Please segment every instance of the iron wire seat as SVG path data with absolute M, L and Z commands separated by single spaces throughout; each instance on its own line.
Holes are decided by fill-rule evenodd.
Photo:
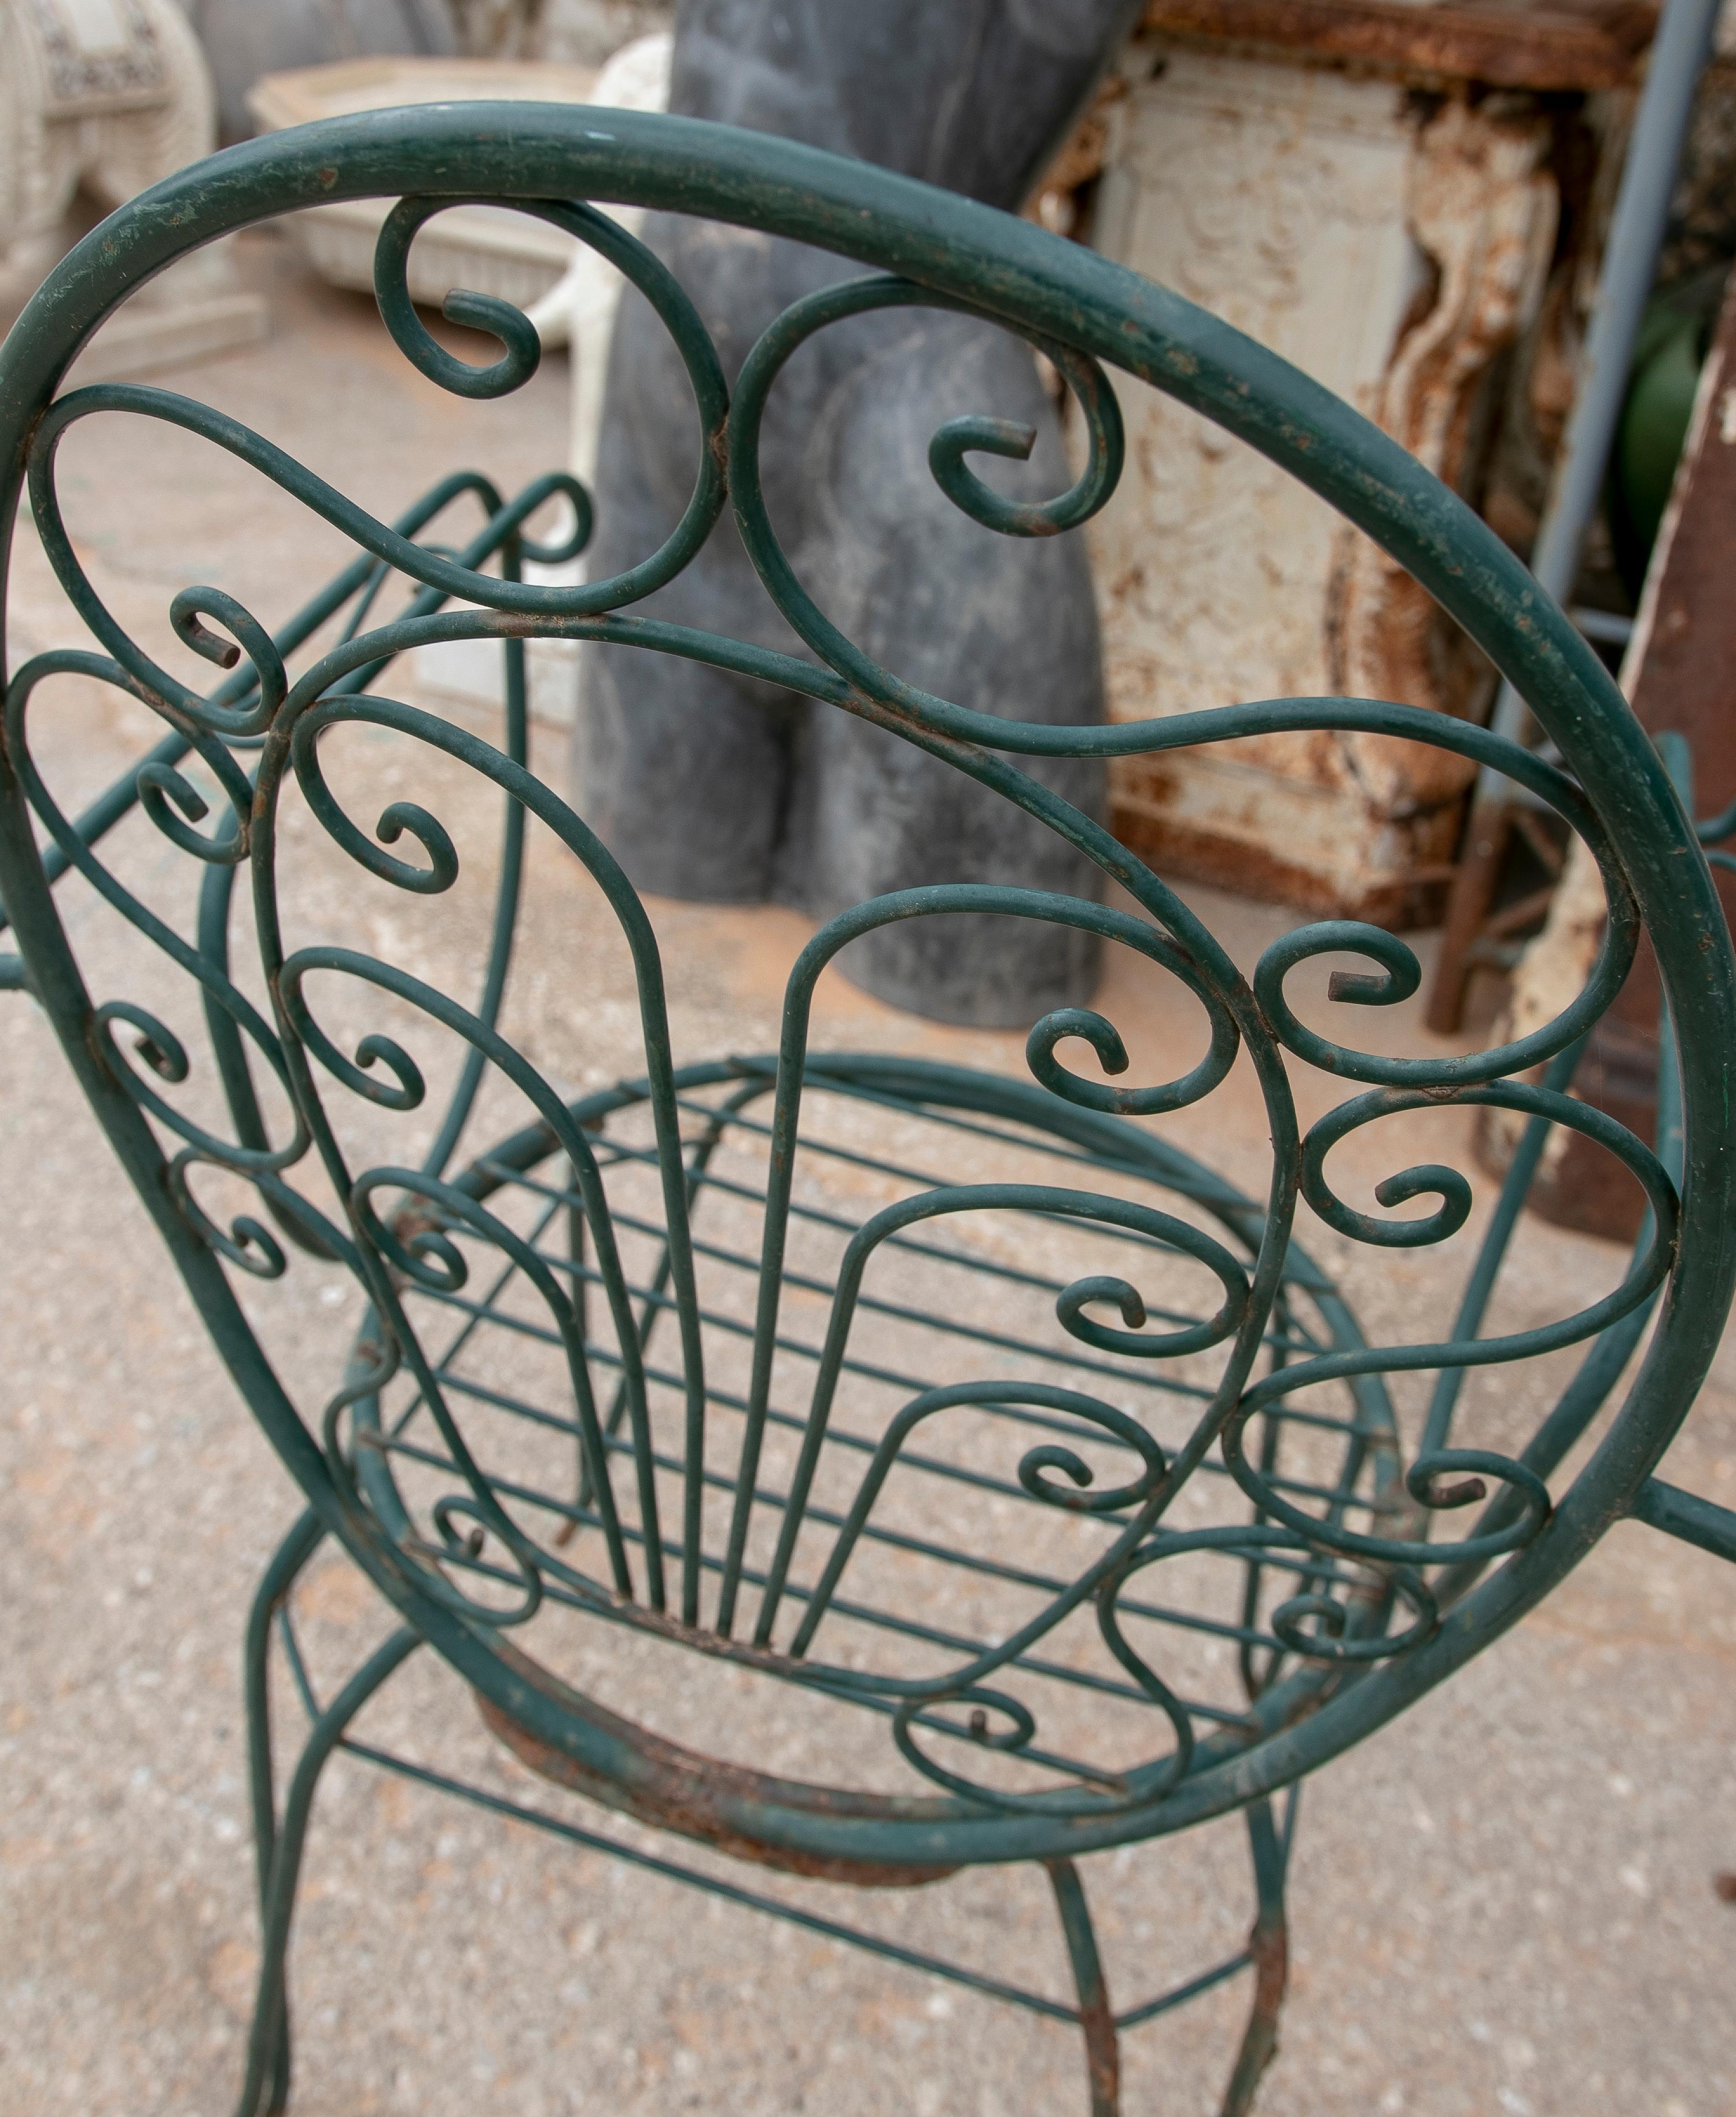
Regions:
M 1476 518 L 1358 415 L 1220 323 L 1083 250 L 963 200 L 781 141 L 689 122 L 520 105 L 371 114 L 251 143 L 183 173 L 114 214 L 53 274 L 0 354 L 8 511 L 26 480 L 37 533 L 94 647 L 55 649 L 10 676 L 0 784 L 0 890 L 21 952 L 7 975 L 39 1001 L 250 1406 L 310 1503 L 260 1587 L 246 1650 L 265 1950 L 241 2117 L 283 2110 L 289 2091 L 287 1944 L 315 1786 L 334 1748 L 511 1807 L 346 1732 L 362 1704 L 424 1642 L 472 1686 L 489 1727 L 536 1773 L 632 1817 L 787 1875 L 903 1888 L 980 1864 L 1041 1861 L 1052 1882 L 1077 1990 L 1066 2002 L 872 1936 L 868 1944 L 1081 2027 L 1094 2111 L 1118 2107 L 1117 2032 L 1252 1964 L 1255 1995 L 1223 2106 L 1246 2111 L 1273 2047 L 1285 1972 L 1283 1885 L 1296 1782 L 1426 1691 L 1533 1606 L 1624 1513 L 1736 1554 L 1730 1519 L 1651 1475 L 1706 1370 L 1736 1275 L 1727 1101 L 1735 965 L 1692 825 L 1600 664 Z M 1529 699 L 1565 765 L 1401 703 L 1303 698 L 1089 729 L 971 714 L 881 669 L 831 627 L 780 550 L 757 482 L 758 421 L 783 364 L 813 333 L 876 308 L 931 301 L 991 319 L 1042 349 L 1073 392 L 1089 462 L 1059 500 L 1009 501 L 965 461 L 1029 445 L 994 418 L 953 421 L 929 450 L 941 490 L 988 533 L 1029 537 L 1075 529 L 1113 492 L 1121 438 L 1106 362 L 1170 391 L 1296 475 L 1406 565 Z M 431 215 L 464 199 L 513 202 L 592 244 L 653 302 L 685 360 L 697 412 L 694 488 L 678 528 L 629 576 L 575 585 L 523 579 L 583 547 L 591 503 L 562 473 L 507 500 L 473 474 L 449 476 L 388 528 L 238 423 L 166 390 L 119 384 L 55 394 L 81 343 L 138 279 L 227 230 L 322 201 L 397 196 L 377 252 L 380 312 L 408 360 L 448 390 L 500 396 L 534 368 L 536 334 L 507 304 L 458 293 L 447 312 L 500 341 L 493 367 L 469 367 L 431 339 L 405 291 L 408 247 Z M 878 724 L 1045 822 L 1123 892 L 1113 905 L 975 877 L 879 897 L 822 924 L 790 971 L 776 1051 L 676 1063 L 655 931 L 619 865 L 528 760 L 524 640 L 572 639 L 712 661 Z M 1587 839 L 1605 876 L 1610 932 L 1591 983 L 1554 1023 L 1468 1057 L 1392 1058 L 1328 1037 L 1286 990 L 1300 965 L 1341 954 L 1333 1006 L 1386 1007 L 1416 991 L 1416 957 L 1396 936 L 1344 920 L 1304 926 L 1269 948 L 1250 980 L 1172 889 L 1018 760 L 1117 755 L 1305 729 L 1426 740 L 1507 773 Z M 1025 1080 L 895 1056 L 810 1048 L 815 985 L 850 941 L 893 920 L 964 916 L 1062 922 L 1135 956 L 1199 1019 L 1200 1056 L 1173 1082 L 1127 1088 L 1063 1063 L 1075 1039 L 1117 1077 L 1130 1056 L 1103 1015 L 1061 1008 L 1031 1030 Z M 355 561 L 275 632 L 221 589 L 188 585 L 169 612 L 181 647 L 235 671 L 204 694 L 163 666 L 104 608 L 62 520 L 55 452 L 81 421 L 118 413 L 163 420 L 230 450 L 352 540 Z M 1449 1240 L 1472 1211 L 1465 1177 L 1434 1163 L 1387 1178 L 1365 1214 L 1333 1189 L 1327 1155 L 1369 1123 L 1458 1104 L 1517 1112 L 1523 1134 L 1445 1341 L 1373 1342 L 1295 1231 L 1300 1200 L 1343 1243 L 1403 1252 Z M 613 1088 L 562 1092 L 502 1027 L 530 824 L 567 849 L 614 924 L 636 1004 L 641 1068 Z M 1117 2013 L 1098 1955 L 1077 1861 L 1236 1810 L 1248 1821 L 1256 1915 L 1247 1949 Z M 1626 1276 L 1575 1315 L 1504 1338 L 1482 1326 L 1530 1176 L 1554 1124 L 1585 1132 L 1633 1173 L 1651 1211 Z M 702 321 L 655 255 L 587 201 L 686 210 L 835 250 L 872 268 L 772 322 L 730 390 Z M 1579 1045 L 1624 977 L 1643 929 L 1658 955 L 1683 1063 L 1658 1153 L 1565 1092 Z M 447 897 L 476 861 L 494 897 L 473 1004 L 297 910 L 310 839 L 354 875 L 344 909 Z M 69 678 L 126 692 L 168 730 L 138 768 L 72 820 L 32 761 L 27 722 Z M 801 657 L 632 614 L 698 551 L 726 504 Z M 372 1579 L 401 1626 L 329 1700 L 315 1696 L 297 1638 L 294 1583 L 328 1536 Z M 296 1372 L 236 1291 L 294 1269 L 356 1289 L 366 1310 L 343 1377 Z M 183 1014 L 89 991 L 52 890 L 74 873 L 185 980 Z M 379 784 L 333 763 L 354 736 L 500 794 L 506 819 L 490 865 L 419 799 L 392 799 L 369 832 L 352 812 Z M 410 649 L 470 639 L 501 644 L 504 732 L 498 744 L 380 688 Z M 1468 1375 L 1581 1346 L 1585 1356 L 1517 1455 L 1453 1439 Z M 1268 1194 L 1244 1197 L 1163 1131 L 1250 1066 L 1273 1142 Z M 544 1828 L 850 1938 L 847 1926 L 523 1806 Z M 281 1798 L 274 1764 L 268 1671 L 280 1644 L 312 1724 Z M 108 834 L 132 825 L 198 886 L 173 916 Z M 1292 1063 L 1347 1082 L 1347 1099 L 1305 1128 L 1291 1090 Z M 431 528 L 466 500 L 486 519 L 456 550 Z M 525 526 L 553 500 L 574 518 L 559 545 Z M 517 1120 L 486 1152 L 459 1146 L 509 1105 Z M 1599 1446 L 1572 1478 L 1550 1479 L 1600 1418 Z M 1648 1350 L 1618 1409 L 1610 1397 L 1649 1329 Z

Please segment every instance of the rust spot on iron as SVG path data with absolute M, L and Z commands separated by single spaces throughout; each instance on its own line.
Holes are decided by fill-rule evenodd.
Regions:
M 753 1830 L 753 1811 L 778 1808 L 863 1823 L 906 1824 L 937 1821 L 956 1814 L 955 1804 L 928 1797 L 901 1797 L 815 1786 L 707 1757 L 633 1723 L 572 1691 L 536 1663 L 503 1643 L 501 1656 L 526 1683 L 579 1721 L 628 1747 L 633 1756 L 626 1773 L 614 1776 L 542 1740 L 494 1702 L 477 1693 L 482 1721 L 529 1769 L 619 1812 L 778 1871 L 867 1887 L 912 1887 L 942 1879 L 956 1870 L 955 1866 L 807 1853 L 772 1842 Z
M 1118 2041 L 1107 1992 L 1100 1985 L 1089 2002 L 1082 2001 L 1079 2015 L 1085 2043 L 1088 2078 L 1094 2117 L 1115 2117 L 1120 2108 Z
M 1287 1933 L 1282 1914 L 1260 1915 L 1250 1935 L 1249 1953 L 1255 1972 L 1255 1997 L 1241 2045 L 1223 2103 L 1223 2117 L 1249 2117 L 1259 2081 L 1278 2051 L 1278 2022 L 1287 1981 Z
M 389 1225 L 394 1236 L 407 1248 L 418 1237 L 426 1234 L 443 1231 L 446 1224 L 441 1213 L 427 1201 L 417 1200 L 401 1206 L 391 1217 Z

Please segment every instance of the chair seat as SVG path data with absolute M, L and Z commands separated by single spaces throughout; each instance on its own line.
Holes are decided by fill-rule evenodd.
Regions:
M 1296 1597 L 1353 1586 L 1353 1570 L 1273 1541 L 1227 1474 L 1195 1474 L 1167 1565 L 1114 1596 L 1115 1630 L 1161 1677 L 1161 1688 L 1129 1676 L 1085 1581 L 1138 1510 L 1139 1452 L 1090 1420 L 1089 1404 L 1108 1404 L 1167 1457 L 1183 1442 L 1216 1378 L 1223 1345 L 1151 1359 L 1134 1331 L 1074 1335 L 1062 1321 L 1084 1240 L 1094 1291 L 1136 1284 L 1147 1335 L 1186 1344 L 1221 1291 L 1195 1258 L 1135 1222 L 1158 1208 L 1248 1255 L 1261 1209 L 1143 1125 L 1073 1107 L 1028 1082 L 906 1058 L 837 1054 L 808 1061 L 766 1427 L 740 1543 L 739 1593 L 727 1624 L 720 1607 L 738 1520 L 764 1225 L 775 1060 L 731 1058 L 678 1075 L 704 1376 L 703 1478 L 691 1568 L 682 1530 L 687 1382 L 645 1083 L 623 1083 L 573 1105 L 602 1173 L 646 1383 L 645 1435 L 639 1436 L 594 1233 L 550 1130 L 532 1126 L 472 1161 L 456 1188 L 518 1234 L 527 1263 L 490 1253 L 462 1216 L 415 1202 L 416 1224 L 464 1259 L 460 1283 L 404 1289 L 451 1422 L 522 1539 L 516 1561 L 467 1506 L 459 1467 L 413 1377 L 356 1405 L 361 1479 L 373 1514 L 426 1578 L 435 1573 L 473 1607 L 496 1680 L 481 1684 L 484 1718 L 521 1760 L 548 1778 L 637 1817 L 783 1870 L 883 1886 L 931 1881 L 970 1857 L 970 1825 L 988 1816 L 1153 1806 L 1153 1784 L 1174 1774 L 1179 1718 L 1205 1759 L 1251 1738 L 1247 1701 L 1283 1672 L 1331 1679 L 1272 1627 L 1273 1612 Z M 1343 1516 L 1376 1506 L 1381 1439 L 1342 1387 L 1281 1403 L 1263 1446 L 1282 1487 Z M 587 1464 L 571 1369 L 527 1273 L 532 1258 L 574 1291 L 625 1566 L 610 1578 L 606 1509 Z M 1360 1344 L 1354 1321 L 1322 1273 L 1296 1251 L 1270 1331 L 1272 1359 Z M 865 1224 L 948 1186 L 967 1205 L 904 1226 L 875 1248 L 841 1337 L 838 1281 Z M 844 1348 L 796 1534 L 786 1526 L 830 1341 Z M 1062 1217 L 1058 1206 L 1079 1188 L 1127 1204 L 1129 1225 Z M 1025 1640 L 987 1681 L 943 1679 L 1018 1636 Z M 533 1611 L 502 1622 L 530 1568 L 538 1580 Z M 791 1841 L 791 1818 L 826 1826 L 827 1846 Z M 786 1585 L 768 1594 L 788 1538 Z M 935 1856 L 909 1857 L 914 1829 Z

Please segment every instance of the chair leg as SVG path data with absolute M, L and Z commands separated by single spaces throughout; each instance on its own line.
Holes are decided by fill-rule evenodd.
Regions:
M 1269 1798 L 1253 1801 L 1246 1811 L 1256 1883 L 1257 1911 L 1249 1943 L 1255 1972 L 1255 1997 L 1240 2050 L 1223 2100 L 1221 2117 L 1249 2117 L 1259 2081 L 1277 2051 L 1278 2018 L 1287 1982 L 1287 1928 L 1284 1899 L 1286 1851 L 1275 1822 Z
M 270 1616 L 283 1596 L 266 1606 L 263 1626 L 250 1621 L 248 1640 L 250 1732 L 252 1737 L 256 1842 L 268 1850 L 261 1899 L 261 1960 L 249 2041 L 246 2075 L 237 2108 L 237 2117 L 281 2117 L 288 2100 L 290 2045 L 285 1976 L 290 1926 L 312 1803 L 322 1768 L 356 1714 L 419 1643 L 419 1635 L 407 1628 L 394 1634 L 351 1678 L 315 1723 L 289 1786 L 280 1820 L 273 1815 L 269 1720 L 264 1709 L 264 1654 L 255 1655 L 256 1630 L 269 1635 Z M 297 1564 L 289 1566 L 282 1594 L 319 1538 L 316 1530 Z M 275 1561 L 254 1607 L 256 1621 L 278 1565 Z M 256 1666 L 260 1675 L 257 1712 L 254 1685 Z
M 266 1922 L 276 1836 L 276 1812 L 269 1695 L 269 1651 L 273 1625 L 295 1581 L 325 1534 L 311 1509 L 302 1515 L 270 1561 L 253 1598 L 244 1640 L 243 1666 L 251 1799 L 256 1870 L 256 1888 L 262 1930 Z M 269 2109 L 281 2110 L 288 2095 L 288 2035 L 280 2006 L 280 2027 L 269 2055 Z
M 1073 1861 L 1059 1858 L 1043 1861 L 1054 1891 L 1075 1978 L 1085 2046 L 1090 2117 L 1119 2117 L 1119 2057 L 1117 2030 L 1083 1888 Z

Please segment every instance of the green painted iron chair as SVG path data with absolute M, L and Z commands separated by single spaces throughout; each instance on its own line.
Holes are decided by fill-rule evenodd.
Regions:
M 6 960 L 50 1023 L 247 1404 L 307 1500 L 260 1588 L 245 1642 L 264 1953 L 241 2117 L 285 2105 L 291 2069 L 285 1993 L 289 1929 L 316 1781 L 335 1749 L 1075 2025 L 1084 2032 L 1091 2109 L 1117 2108 L 1119 2032 L 1247 1968 L 1253 1999 L 1223 2107 L 1246 2111 L 1273 2046 L 1286 1973 L 1284 1882 L 1297 1782 L 1420 1698 L 1538 1603 L 1622 1516 L 1736 1554 L 1736 1522 L 1652 1476 L 1719 1341 L 1736 1270 L 1729 1117 L 1736 966 L 1704 861 L 1658 756 L 1589 650 L 1486 528 L 1393 442 L 1329 394 L 1213 318 L 1094 254 L 950 194 L 761 136 L 675 120 L 533 107 L 388 112 L 242 146 L 182 173 L 106 221 L 50 275 L 0 354 L 7 523 L 26 485 L 36 533 L 88 637 L 10 675 L 0 761 L 0 888 L 20 954 Z M 1095 727 L 1030 726 L 928 695 L 865 657 L 827 621 L 780 550 L 755 470 L 760 419 L 783 364 L 814 330 L 888 302 L 944 304 L 1043 348 L 1074 392 L 1090 461 L 1073 491 L 1040 509 L 1010 509 L 963 464 L 1019 444 L 991 421 L 943 435 L 932 460 L 947 496 L 987 531 L 1073 530 L 1110 496 L 1121 431 L 1107 368 L 1167 392 L 1268 457 L 1376 540 L 1520 688 L 1559 761 L 1404 703 L 1324 697 Z M 499 396 L 534 367 L 524 318 L 499 301 L 458 295 L 448 312 L 502 347 L 472 367 L 435 344 L 409 302 L 404 260 L 415 232 L 459 199 L 508 202 L 590 243 L 652 301 L 691 378 L 693 484 L 679 526 L 632 574 L 587 583 L 526 582 L 527 562 L 555 563 L 582 547 L 587 497 L 562 474 L 506 500 L 459 473 L 387 527 L 239 423 L 177 394 L 109 384 L 56 395 L 69 363 L 140 279 L 228 230 L 314 204 L 400 198 L 376 256 L 381 314 L 406 360 L 449 390 Z M 673 1049 L 657 941 L 620 869 L 527 758 L 525 640 L 606 642 L 756 675 L 863 717 L 1027 811 L 1088 857 L 1117 905 L 993 883 L 900 893 L 831 919 L 790 971 L 776 1050 L 759 1056 Z M 1027 766 L 1297 731 L 1370 731 L 1433 745 L 1508 774 L 1596 856 L 1611 907 L 1608 937 L 1585 990 L 1522 1040 L 1463 1057 L 1391 1057 L 1303 1015 L 1389 1006 L 1418 985 L 1412 951 L 1370 927 L 1310 925 L 1271 946 L 1250 979 L 1186 902 Z M 1127 953 L 1198 1024 L 1195 1061 L 1178 1078 L 1112 1084 L 1129 1063 L 1117 1029 L 1069 1008 L 1031 1032 L 1028 1079 L 813 1047 L 809 1013 L 822 971 L 854 937 L 893 920 L 988 913 L 1065 923 Z M 233 671 L 202 692 L 164 666 L 117 620 L 83 571 L 56 495 L 62 440 L 116 415 L 165 422 L 232 453 L 336 528 L 354 561 L 275 633 L 229 594 L 189 582 L 171 602 L 182 647 Z M 1360 1284 L 1466 1225 L 1471 1189 L 1438 1165 L 1404 1169 L 1359 1211 L 1339 1195 L 1330 1150 L 1362 1127 L 1446 1105 L 1517 1114 L 1519 1145 L 1478 1244 L 1449 1338 L 1372 1340 L 1297 1236 L 1302 1201 Z M 533 823 L 601 894 L 637 1003 L 636 1056 L 619 1086 L 557 1088 L 503 1028 Z M 1127 2004 L 1099 1963 L 1080 1863 L 1238 1810 L 1251 1849 L 1251 1937 L 1231 1958 Z M 1483 1334 L 1519 1206 L 1553 1125 L 1585 1133 L 1631 1169 L 1650 1203 L 1632 1266 L 1605 1296 L 1522 1334 Z M 931 1884 L 962 1867 L 1040 1863 L 1052 1884 L 1077 1989 L 1065 1999 L 817 1914 L 778 1874 L 880 1891 Z M 675 210 L 843 253 L 864 274 L 786 315 L 748 358 L 732 401 L 698 314 L 653 256 L 588 201 Z M 673 1836 L 664 1854 L 606 1830 L 595 1807 L 472 1788 L 350 1732 L 353 1718 L 419 1645 L 472 1690 L 490 1729 L 544 1779 Z M 413 915 L 438 920 L 460 852 L 444 821 L 411 798 L 368 826 L 337 790 L 346 741 L 409 759 L 407 785 L 483 788 L 505 823 L 466 842 L 470 869 L 494 879 L 474 986 L 449 994 L 418 975 L 409 941 L 357 945 Z M 1658 1153 L 1564 1091 L 1578 1047 L 1650 934 L 1683 1058 Z M 66 681 L 105 685 L 161 724 L 160 740 L 75 820 L 33 762 L 30 736 Z M 634 615 L 692 559 L 727 505 L 799 658 Z M 375 1584 L 398 1627 L 332 1695 L 317 1697 L 297 1643 L 294 1588 L 311 1553 L 335 1538 Z M 500 643 L 504 733 L 497 742 L 390 694 L 408 650 L 454 640 Z M 1172 1142 L 1236 1067 L 1270 1131 L 1269 1182 L 1247 1196 Z M 1572 1372 L 1517 1454 L 1475 1445 L 1460 1400 L 1481 1369 L 1568 1354 Z M 347 1368 L 319 1371 L 294 1336 L 273 1338 L 264 1282 L 316 1275 L 358 1305 Z M 311 1726 L 280 1787 L 269 1718 L 270 1670 L 281 1653 Z M 310 924 L 297 891 L 315 851 L 350 879 L 325 903 L 354 917 Z M 1365 966 L 1338 972 L 1318 1004 L 1286 989 L 1297 967 L 1325 954 Z M 1293 1072 L 1344 1084 L 1328 1115 L 1305 1125 Z M 107 918 L 156 983 L 81 948 Z M 526 528 L 563 495 L 577 518 L 559 549 Z M 458 549 L 431 529 L 461 501 L 484 520 Z M 774 1871 L 744 1887 L 703 1863 L 719 1851 Z M 93 910 L 62 922 L 54 886 L 73 878 Z M 570 1017 L 582 1040 L 592 1015 L 581 974 Z M 1556 1474 L 1581 1438 L 1597 1444 L 1571 1478 Z

